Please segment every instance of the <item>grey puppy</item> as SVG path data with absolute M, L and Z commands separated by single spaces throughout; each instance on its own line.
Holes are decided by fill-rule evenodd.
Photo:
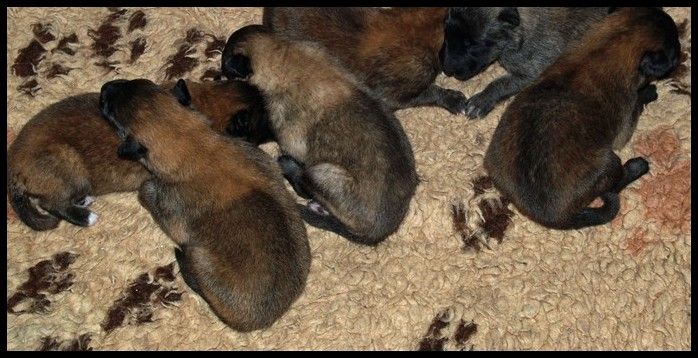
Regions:
M 230 36 L 223 54 L 223 72 L 229 78 L 249 78 L 250 83 L 258 85 L 266 101 L 271 129 L 284 154 L 279 159 L 282 171 L 299 195 L 313 200 L 301 209 L 304 220 L 314 226 L 335 232 L 357 243 L 375 245 L 397 230 L 405 216 L 418 182 L 412 148 L 398 120 L 375 99 L 350 82 L 340 67 L 332 65 L 327 53 L 315 43 L 285 40 L 274 35 L 261 25 L 249 25 L 238 30 Z
M 512 96 L 531 83 L 550 65 L 557 59 L 570 44 L 581 37 L 591 25 L 604 18 L 609 12 L 610 8 L 592 7 L 469 7 L 465 8 L 450 8 L 445 23 L 445 37 L 441 55 L 444 73 L 463 81 L 476 76 L 496 60 L 508 73 L 490 83 L 483 91 L 472 96 L 468 101 L 466 113 L 470 118 L 481 118 L 487 115 L 496 104 Z

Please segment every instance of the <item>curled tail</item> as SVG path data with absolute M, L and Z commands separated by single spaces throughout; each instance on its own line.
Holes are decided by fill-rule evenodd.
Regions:
M 297 204 L 297 207 L 304 221 L 310 225 L 320 229 L 330 231 L 348 239 L 349 240 L 360 244 L 374 246 L 381 242 L 384 238 L 375 239 L 354 234 L 341 222 L 335 217 L 331 215 L 325 216 L 321 215 L 310 209 L 305 205 Z
M 600 196 L 604 202 L 603 206 L 596 208 L 590 208 L 588 207 L 583 209 L 572 217 L 566 228 L 573 229 L 577 229 L 585 227 L 605 224 L 613 220 L 618 213 L 620 208 L 619 193 L 611 192 L 607 192 Z
M 38 231 L 50 230 L 55 228 L 60 224 L 60 219 L 49 214 L 44 214 L 38 211 L 37 209 L 25 192 L 21 192 L 15 185 L 9 185 L 8 188 L 11 206 L 23 223 L 32 229 Z

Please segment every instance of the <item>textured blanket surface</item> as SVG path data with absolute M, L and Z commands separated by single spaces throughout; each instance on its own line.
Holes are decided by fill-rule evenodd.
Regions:
M 7 349 L 160 349 L 447 349 L 688 349 L 691 345 L 691 255 L 690 8 L 667 8 L 668 12 L 685 30 L 681 38 L 687 60 L 678 75 L 658 83 L 659 100 L 648 105 L 629 144 L 618 153 L 623 161 L 642 154 L 651 164 L 650 172 L 621 193 L 621 214 L 609 225 L 574 231 L 551 231 L 526 219 L 510 204 L 506 204 L 485 177 L 482 163 L 487 144 L 509 99 L 482 120 L 469 120 L 436 108 L 409 109 L 396 112 L 413 146 L 421 182 L 400 230 L 376 248 L 357 246 L 334 234 L 308 227 L 313 262 L 305 291 L 292 308 L 269 329 L 243 334 L 228 329 L 184 283 L 174 262 L 173 243 L 138 203 L 135 192 L 101 196 L 92 207 L 100 216 L 96 225 L 84 229 L 63 222 L 56 230 L 38 233 L 23 225 L 7 205 Z M 220 76 L 220 53 L 228 35 L 241 26 L 261 22 L 261 8 L 9 8 L 7 23 L 7 146 L 30 118 L 49 104 L 80 92 L 97 92 L 105 81 L 120 78 L 147 78 L 158 82 L 179 77 L 203 82 Z M 436 82 L 471 97 L 504 71 L 496 64 L 477 77 L 464 83 L 440 75 Z M 279 151 L 274 143 L 262 147 L 274 156 Z

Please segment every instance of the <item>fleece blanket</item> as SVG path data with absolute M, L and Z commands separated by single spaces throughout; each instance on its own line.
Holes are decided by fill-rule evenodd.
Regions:
M 690 8 L 666 9 L 681 27 L 685 65 L 671 78 L 658 83 L 659 100 L 648 105 L 629 144 L 618 153 L 623 161 L 642 154 L 650 161 L 651 172 L 622 192 L 620 215 L 609 225 L 574 231 L 552 231 L 527 220 L 492 187 L 482 168 L 483 154 L 509 99 L 482 120 L 469 120 L 437 108 L 416 108 L 396 112 L 413 146 L 421 182 L 400 230 L 377 247 L 357 246 L 336 235 L 308 227 L 313 262 L 305 291 L 292 308 L 269 329 L 242 334 L 230 329 L 217 319 L 205 302 L 185 285 L 174 262 L 173 243 L 139 204 L 135 192 L 100 196 L 92 208 L 101 215 L 96 225 L 84 229 L 63 222 L 56 230 L 38 233 L 23 225 L 7 205 L 7 348 L 11 350 L 164 350 L 358 349 L 420 350 L 589 349 L 688 349 L 691 345 L 691 183 Z M 239 27 L 261 22 L 261 8 L 9 8 L 7 14 L 7 146 L 28 120 L 46 106 L 73 94 L 98 91 L 104 82 L 119 78 L 146 78 L 160 82 L 174 77 L 206 82 L 220 76 L 220 55 L 227 36 Z M 465 83 L 439 75 L 437 82 L 471 97 L 504 71 L 497 64 Z M 262 148 L 273 156 L 279 151 L 272 142 Z

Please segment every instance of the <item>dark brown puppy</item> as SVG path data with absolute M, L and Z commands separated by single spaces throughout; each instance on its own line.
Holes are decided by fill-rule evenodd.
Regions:
M 266 154 L 249 143 L 221 135 L 210 128 L 204 116 L 183 106 L 169 93 L 148 80 L 118 81 L 107 82 L 102 88 L 100 104 L 103 116 L 113 125 L 123 142 L 121 147 L 131 158 L 139 160 L 154 175 L 140 187 L 139 199 L 160 226 L 180 248 L 176 253 L 182 274 L 187 284 L 204 298 L 222 321 L 238 331 L 249 331 L 269 327 L 287 310 L 303 290 L 310 266 L 310 253 L 304 224 L 297 211 L 293 197 L 285 189 L 281 173 L 277 166 Z
M 311 225 L 335 232 L 357 243 L 375 245 L 397 230 L 405 216 L 418 182 L 412 148 L 398 120 L 375 99 L 349 81 L 343 69 L 332 64 L 323 48 L 311 42 L 291 41 L 276 37 L 261 25 L 250 25 L 237 31 L 230 36 L 223 54 L 223 72 L 228 78 L 249 77 L 249 82 L 260 89 L 266 101 L 271 129 L 284 154 L 278 159 L 284 174 L 299 195 L 313 200 L 302 210 L 303 218 Z
M 8 150 L 8 195 L 13 208 L 24 223 L 35 230 L 47 230 L 57 227 L 61 219 L 82 226 L 93 225 L 98 216 L 87 208 L 94 200 L 93 196 L 116 192 L 135 191 L 149 175 L 145 169 L 131 161 L 120 159 L 116 151 L 120 141 L 101 117 L 99 110 L 99 93 L 87 93 L 67 98 L 51 105 L 28 121 Z M 176 93 L 184 104 L 191 104 L 206 114 L 211 120 L 212 127 L 220 131 L 235 128 L 237 122 L 267 123 L 262 120 L 249 120 L 258 116 L 264 116 L 263 103 L 256 89 L 243 82 L 235 81 L 212 83 L 192 84 L 190 94 L 181 82 L 164 85 Z M 255 132 L 268 137 L 264 128 L 257 128 Z M 257 141 L 258 137 L 248 137 L 250 141 Z M 223 102 L 216 98 L 227 98 Z
M 540 224 L 556 229 L 573 229 L 607 223 L 615 217 L 619 209 L 619 192 L 650 169 L 644 158 L 631 159 L 623 165 L 613 150 L 623 147 L 631 137 L 644 105 L 657 98 L 656 89 L 650 82 L 667 75 L 675 69 L 679 62 L 680 48 L 676 25 L 668 15 L 657 8 L 623 8 L 613 13 L 590 29 L 579 43 L 562 56 L 531 86 L 520 93 L 506 110 L 496 130 L 486 154 L 484 164 L 496 187 L 515 204 L 521 212 Z M 587 207 L 599 195 L 605 204 L 598 208 Z
M 466 106 L 466 98 L 461 92 L 443 88 L 434 84 L 435 77 L 441 72 L 439 55 L 444 39 L 444 22 L 448 8 L 328 8 L 264 8 L 263 23 L 278 35 L 288 39 L 310 41 L 320 44 L 365 87 L 370 94 L 386 103 L 392 109 L 420 106 L 440 106 L 454 113 L 464 113 Z

